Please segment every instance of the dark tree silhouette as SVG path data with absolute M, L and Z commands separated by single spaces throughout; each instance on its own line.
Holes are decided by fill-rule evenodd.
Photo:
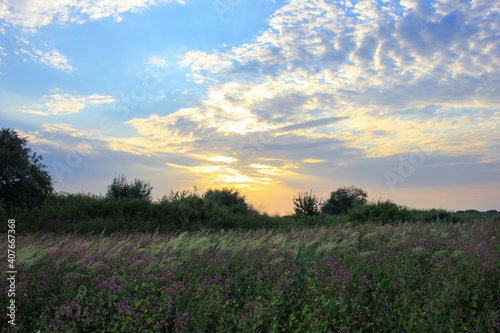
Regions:
M 48 195 L 53 192 L 53 182 L 51 177 L 48 172 L 44 170 L 47 167 L 41 163 L 43 157 L 31 152 L 31 148 L 26 147 L 27 142 L 27 138 L 20 137 L 16 131 L 3 127 L 0 131 L 0 208 L 5 205 L 7 208 L 16 207 L 32 206 L 41 204 Z
M 108 190 L 106 196 L 108 198 L 118 199 L 122 198 L 129 199 L 144 199 L 151 200 L 152 198 L 151 193 L 153 188 L 149 182 L 145 182 L 139 179 L 135 179 L 133 183 L 127 183 L 126 177 L 123 175 L 114 178 L 112 184 L 108 185 Z
M 312 196 L 312 191 L 309 193 L 305 192 L 303 193 L 299 193 L 298 198 L 294 197 L 293 199 L 295 215 L 300 216 L 300 215 L 311 216 L 315 216 L 320 215 L 320 208 L 321 204 L 319 200 L 313 195 Z
M 227 208 L 235 212 L 246 212 L 250 210 L 250 207 L 246 201 L 245 196 L 240 193 L 238 189 L 232 188 L 226 188 L 220 189 L 209 189 L 203 194 L 204 199 L 213 201 L 214 202 L 221 207 Z
M 353 208 L 358 205 L 365 205 L 367 202 L 367 193 L 361 189 L 351 186 L 349 187 L 343 187 L 331 192 L 330 198 L 324 204 L 321 209 L 324 214 L 337 214 L 346 213 Z

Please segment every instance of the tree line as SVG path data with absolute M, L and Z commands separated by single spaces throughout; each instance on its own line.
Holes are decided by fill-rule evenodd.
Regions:
M 139 179 L 129 182 L 124 174 L 115 177 L 107 189 L 105 196 L 74 194 L 55 194 L 51 177 L 42 161 L 43 157 L 32 151 L 27 145 L 27 138 L 22 138 L 14 129 L 0 129 L 0 213 L 7 211 L 23 210 L 22 216 L 37 222 L 42 227 L 54 223 L 72 223 L 77 220 L 94 221 L 101 219 L 102 224 L 108 223 L 116 217 L 130 221 L 134 218 L 143 218 L 156 225 L 163 225 L 169 221 L 173 221 L 170 227 L 191 225 L 211 225 L 215 228 L 224 225 L 229 226 L 245 224 L 252 228 L 261 225 L 273 225 L 284 221 L 269 220 L 269 216 L 256 211 L 239 190 L 228 187 L 220 189 L 209 189 L 199 196 L 195 187 L 194 191 L 176 191 L 164 196 L 154 204 L 152 200 L 152 187 L 150 183 Z M 351 186 L 339 188 L 331 192 L 329 197 L 323 201 L 310 192 L 299 193 L 297 197 L 293 197 L 295 223 L 287 219 L 285 223 L 306 224 L 316 223 L 329 224 L 324 218 L 341 215 L 346 221 L 359 222 L 373 221 L 380 223 L 390 223 L 400 221 L 429 221 L 438 220 L 459 221 L 460 217 L 444 210 L 418 211 L 397 205 L 390 200 L 368 203 L 368 194 L 361 189 Z M 33 210 L 38 207 L 41 217 L 37 217 Z

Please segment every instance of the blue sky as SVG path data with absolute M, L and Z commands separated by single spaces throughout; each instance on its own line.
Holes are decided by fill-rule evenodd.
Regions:
M 338 187 L 354 185 L 367 191 L 370 199 L 391 199 L 400 204 L 418 208 L 475 209 L 499 209 L 500 185 L 500 5 L 494 0 L 383 1 L 267 0 L 149 0 L 105 1 L 93 0 L 1 1 L 0 6 L 0 126 L 13 128 L 29 138 L 30 146 L 42 155 L 58 191 L 104 193 L 108 184 L 119 174 L 150 181 L 157 199 L 172 190 L 233 186 L 241 189 L 256 208 L 271 213 L 292 212 L 292 199 L 298 192 L 311 191 L 323 199 Z

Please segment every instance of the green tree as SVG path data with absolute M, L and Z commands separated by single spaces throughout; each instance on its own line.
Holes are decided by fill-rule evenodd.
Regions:
M 320 200 L 313 195 L 312 196 L 312 191 L 309 193 L 305 192 L 303 193 L 299 193 L 298 197 L 294 197 L 293 199 L 295 215 L 300 216 L 304 215 L 309 216 L 315 216 L 320 215 L 320 210 L 321 204 Z
M 232 210 L 234 212 L 246 212 L 250 210 L 250 208 L 246 200 L 245 196 L 241 194 L 238 189 L 232 188 L 227 187 L 222 189 L 209 189 L 203 194 L 204 199 L 213 201 L 219 206 Z
M 151 193 L 153 188 L 148 181 L 146 182 L 139 179 L 135 179 L 133 183 L 127 183 L 126 177 L 123 175 L 114 178 L 112 184 L 108 185 L 108 190 L 106 194 L 106 198 L 121 199 L 119 198 L 132 199 L 146 199 L 150 201 L 152 198 Z
M 0 131 L 0 207 L 5 206 L 8 208 L 15 207 L 31 206 L 41 204 L 46 197 L 53 192 L 53 182 L 51 177 L 48 172 L 44 170 L 47 167 L 41 163 L 43 157 L 31 152 L 31 148 L 26 147 L 27 142 L 27 138 L 21 138 L 15 130 L 3 128 Z
M 348 187 L 343 187 L 331 192 L 329 199 L 325 202 L 321 209 L 324 214 L 337 214 L 346 213 L 352 209 L 356 206 L 361 205 L 365 205 L 367 202 L 367 193 L 361 189 L 352 186 Z

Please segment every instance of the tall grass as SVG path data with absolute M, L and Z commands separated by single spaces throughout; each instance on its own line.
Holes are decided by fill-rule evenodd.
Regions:
M 0 315 L 1 332 L 117 332 L 412 332 L 496 332 L 500 327 L 500 233 L 499 222 L 472 223 L 400 223 L 389 225 L 363 224 L 290 228 L 286 230 L 245 230 L 239 229 L 184 231 L 161 233 L 122 233 L 95 235 L 39 233 L 20 235 L 17 242 L 19 268 L 17 300 L 19 320 L 17 328 L 8 327 L 5 312 Z M 7 261 L 3 251 L 0 255 L 0 268 L 5 270 Z M 0 288 L 6 291 L 7 281 L 2 279 Z M 7 299 L 0 297 L 0 306 L 5 308 Z M 2 239 L 0 246 L 6 249 L 6 240 Z

